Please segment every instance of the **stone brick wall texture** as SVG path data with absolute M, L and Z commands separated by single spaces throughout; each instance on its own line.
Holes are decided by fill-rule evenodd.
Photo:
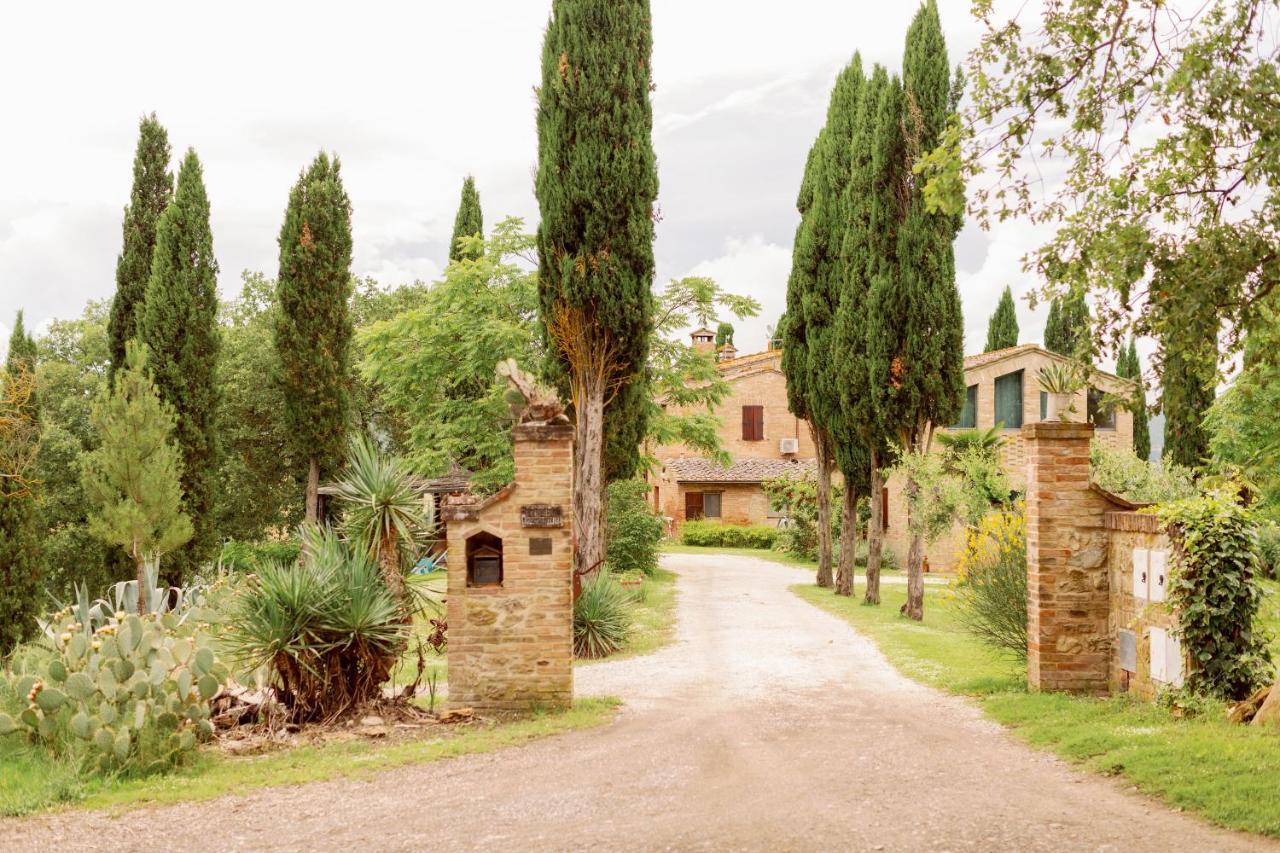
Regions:
M 1138 598 L 1134 593 L 1133 560 L 1134 549 L 1170 551 L 1170 541 L 1156 517 L 1132 512 L 1116 511 L 1106 513 L 1105 524 L 1110 533 L 1110 613 L 1109 626 L 1112 636 L 1118 638 L 1121 632 L 1133 632 L 1136 651 L 1133 670 L 1123 668 L 1119 653 L 1113 655 L 1109 675 L 1112 692 L 1127 692 L 1139 698 L 1152 699 L 1164 685 L 1152 679 L 1150 639 L 1152 627 L 1169 632 L 1177 631 L 1177 617 L 1165 605 Z
M 522 424 L 514 427 L 515 483 L 485 503 L 444 508 L 450 557 L 447 611 L 449 704 L 453 707 L 470 707 L 479 712 L 526 711 L 533 707 L 568 707 L 573 697 L 572 608 L 572 430 L 567 424 Z M 503 539 L 503 583 L 499 586 L 467 587 L 466 540 L 481 530 Z M 547 504 L 561 507 L 562 528 L 525 528 L 521 522 L 521 506 Z M 551 555 L 537 556 L 530 553 L 532 539 L 550 539 Z

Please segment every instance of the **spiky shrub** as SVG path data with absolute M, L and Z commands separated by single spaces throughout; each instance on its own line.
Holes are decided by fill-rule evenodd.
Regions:
M 582 659 L 604 658 L 619 650 L 626 642 L 632 628 L 632 606 L 629 594 L 610 574 L 601 572 L 585 586 L 575 603 L 573 632 L 575 657 Z
M 23 706 L 16 717 L 0 712 L 0 736 L 24 734 L 56 756 L 76 761 L 85 773 L 155 773 L 181 763 L 194 751 L 197 743 L 213 734 L 208 705 L 228 678 L 228 668 L 220 662 L 202 622 L 181 619 L 177 613 L 128 615 L 122 610 L 91 623 L 74 607 L 66 607 L 43 624 L 47 633 L 46 652 L 18 656 L 8 688 Z
M 328 720 L 378 696 L 408 638 L 409 625 L 404 621 L 401 606 L 384 582 L 378 566 L 365 552 L 351 549 L 329 528 L 304 529 L 303 549 L 307 556 L 297 565 L 265 560 L 230 604 L 223 638 L 236 664 L 261 671 L 295 721 Z
M 1020 503 L 989 514 L 967 533 L 966 546 L 959 562 L 957 576 L 951 588 L 961 624 L 984 643 L 1019 660 L 1025 660 L 1027 651 L 1027 589 L 1025 509 Z

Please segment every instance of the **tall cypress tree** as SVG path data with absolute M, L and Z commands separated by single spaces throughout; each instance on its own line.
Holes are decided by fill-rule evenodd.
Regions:
M 126 342 L 136 336 L 141 306 L 150 278 L 158 221 L 172 199 L 174 191 L 174 178 L 169 168 L 171 153 L 167 132 L 153 113 L 141 120 L 133 167 L 133 180 L 130 202 L 125 208 L 123 222 L 123 245 L 116 266 L 116 291 L 112 304 L 109 322 L 110 354 L 109 374 L 113 376 L 124 360 Z
M 449 261 L 454 262 L 467 258 L 474 259 L 477 255 L 473 252 L 465 252 L 460 245 L 460 239 L 466 237 L 483 236 L 483 215 L 473 176 L 468 175 L 463 182 L 459 207 L 457 211 L 449 249 Z
M 1062 297 L 1051 300 L 1049 315 L 1046 325 L 1044 342 L 1046 350 L 1086 362 L 1092 359 L 1092 341 L 1090 327 L 1091 322 L 1088 306 L 1083 293 L 1072 292 Z
M 537 112 L 539 158 L 535 186 L 541 217 L 538 231 L 540 319 L 553 356 L 548 372 L 571 389 L 576 433 L 574 512 L 580 570 L 594 570 L 605 557 L 603 509 L 606 473 L 620 474 L 635 466 L 639 436 L 645 430 L 645 367 L 653 319 L 653 212 L 659 186 L 652 143 L 651 70 L 652 34 L 649 0 L 554 0 L 544 39 Z M 611 434 L 627 434 L 626 448 L 613 442 L 606 460 L 605 421 Z
M 174 436 L 181 458 L 182 511 L 191 519 L 193 537 L 168 561 L 167 579 L 176 582 L 186 579 L 213 555 L 218 540 L 214 524 L 219 445 L 216 418 L 218 407 L 217 366 L 220 344 L 218 322 L 217 265 L 210 226 L 210 206 L 203 180 L 202 166 L 194 149 L 188 149 L 180 166 L 174 199 L 158 221 L 151 274 L 138 318 L 138 336 L 150 353 L 149 364 L 158 394 L 176 415 Z
M 6 477 L 0 479 L 0 655 L 4 655 L 15 645 L 30 638 L 36 629 L 42 568 L 42 540 L 35 496 L 24 486 Z M 33 376 L 36 366 L 36 344 L 25 329 L 23 315 L 19 310 L 9 341 L 4 373 L 0 380 L 7 385 L 22 375 Z M 11 416 L 26 419 L 31 425 L 39 422 L 37 398 L 33 395 L 25 401 L 21 411 L 5 413 Z
M 340 470 L 345 450 L 350 408 L 350 349 L 353 330 L 349 310 L 352 282 L 350 267 L 352 258 L 351 207 L 341 179 L 339 159 L 322 151 L 301 175 L 291 190 L 279 239 L 280 259 L 277 289 L 279 312 L 274 334 L 280 364 L 280 377 L 288 404 L 285 413 L 300 458 L 308 459 L 305 518 L 310 523 L 319 519 L 319 482 Z
M 1116 372 L 1118 376 L 1135 382 L 1139 386 L 1132 401 L 1133 433 L 1132 447 L 1136 455 L 1145 461 L 1150 458 L 1150 437 L 1145 388 L 1140 360 L 1136 350 L 1136 340 L 1131 337 L 1127 348 L 1122 348 L 1117 364 Z
M 1060 299 L 1056 297 L 1050 300 L 1049 309 L 1043 336 L 1043 344 L 1045 349 L 1051 352 L 1063 354 L 1061 347 L 1064 334 L 1062 323 L 1062 314 Z
M 1209 456 L 1209 434 L 1204 425 L 1204 416 L 1215 399 L 1216 355 L 1216 337 L 1200 341 L 1166 340 L 1163 353 L 1161 406 L 1165 415 L 1163 458 L 1192 470 L 1202 468 Z
M 904 452 L 924 453 L 929 451 L 934 425 L 950 423 L 959 413 L 964 395 L 963 356 L 963 319 L 955 281 L 954 240 L 960 224 L 955 216 L 928 212 L 920 185 L 912 183 L 898 237 L 899 280 L 896 285 L 878 278 L 871 289 L 868 312 L 869 386 L 881 422 Z M 935 0 L 930 0 L 919 9 L 908 31 L 903 67 L 904 108 L 903 121 L 909 163 L 935 148 L 959 97 L 952 85 L 945 44 Z M 923 617 L 922 536 L 913 530 L 907 561 L 909 594 L 902 610 L 909 618 Z M 904 487 L 909 490 L 919 486 L 909 480 Z
M 1010 287 L 1006 286 L 996 309 L 989 321 L 987 341 L 984 352 L 990 352 L 1001 349 L 1017 346 L 1019 331 L 1015 306 Z

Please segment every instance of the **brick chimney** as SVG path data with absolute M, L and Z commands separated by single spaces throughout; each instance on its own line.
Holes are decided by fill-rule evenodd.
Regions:
M 705 327 L 702 327 L 694 330 L 691 334 L 691 340 L 693 348 L 700 353 L 714 354 L 715 350 L 715 332 Z
M 718 361 L 724 361 L 736 359 L 737 351 L 733 344 L 727 342 L 721 346 L 718 352 Z

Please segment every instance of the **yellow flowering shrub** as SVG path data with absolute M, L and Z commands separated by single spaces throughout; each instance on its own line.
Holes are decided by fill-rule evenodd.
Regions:
M 1026 623 L 1027 578 L 1026 573 L 1026 529 L 1025 506 L 1019 502 L 991 512 L 967 532 L 965 545 L 951 589 L 959 619 L 966 629 L 988 644 L 1019 659 L 1025 659 L 1027 634 Z

